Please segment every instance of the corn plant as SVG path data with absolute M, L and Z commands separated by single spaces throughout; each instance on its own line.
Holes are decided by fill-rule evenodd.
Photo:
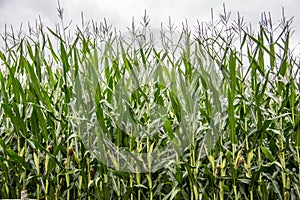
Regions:
M 287 19 L 284 14 L 279 24 L 273 24 L 270 14 L 263 13 L 257 32 L 245 23 L 239 13 L 236 20 L 231 20 L 231 13 L 226 11 L 224 5 L 224 13 L 206 23 L 201 22 L 193 29 L 183 22 L 181 31 L 170 21 L 167 27 L 152 29 L 146 11 L 139 27 L 134 21 L 126 33 L 120 33 L 106 22 L 85 21 L 83 17 L 81 27 L 77 26 L 73 34 L 71 25 L 65 25 L 62 8 L 58 8 L 60 23 L 54 28 L 47 27 L 38 19 L 34 25 L 29 23 L 26 32 L 6 27 L 1 36 L 3 45 L 0 55 L 0 191 L 0 198 L 20 198 L 21 191 L 26 189 L 29 198 L 46 199 L 196 199 L 300 199 L 300 156 L 299 152 L 300 138 L 300 102 L 299 59 L 293 52 L 290 42 L 292 35 L 292 19 Z

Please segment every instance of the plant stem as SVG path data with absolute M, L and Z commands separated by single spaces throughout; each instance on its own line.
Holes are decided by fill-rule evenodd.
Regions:
M 152 160 L 151 155 L 152 151 L 149 143 L 149 137 L 147 137 L 147 153 L 148 151 L 147 155 L 148 159 L 147 157 L 148 163 L 148 170 L 149 170 L 146 176 L 147 176 L 148 181 L 149 193 L 149 200 L 152 200 L 153 198 L 153 187 L 151 171 L 151 158 Z
M 141 190 L 141 185 L 140 187 L 141 183 L 141 176 L 139 166 L 136 166 L 136 179 L 138 190 L 138 200 L 141 200 L 141 195 L 142 191 Z M 142 145 L 138 140 L 137 145 L 137 153 L 139 154 L 141 152 L 142 148 Z
M 296 147 L 297 154 L 298 168 L 298 177 L 299 181 L 298 179 L 299 183 L 300 183 L 300 160 L 299 147 Z
M 197 170 L 195 158 L 195 151 L 194 142 L 192 142 L 190 149 L 191 154 L 190 157 L 190 164 L 193 168 L 191 170 L 192 174 L 190 175 L 190 179 L 191 195 L 191 199 L 193 199 L 198 200 L 199 197 L 198 190 L 196 182 L 197 178 L 197 173 L 196 169 Z
M 65 167 L 67 174 L 66 172 L 66 176 L 65 174 L 67 188 L 69 188 L 70 184 L 70 178 L 68 172 L 70 168 L 70 157 L 68 154 L 66 163 Z M 70 200 L 70 190 L 68 190 L 67 193 L 67 200 Z
M 248 121 L 246 115 L 247 114 L 246 103 L 245 99 L 243 99 L 243 109 L 245 117 L 244 122 L 245 139 L 246 145 L 247 158 L 247 162 L 245 166 L 246 170 L 246 178 L 247 176 L 250 180 L 252 176 L 251 171 L 251 162 L 253 157 L 253 153 L 252 149 L 250 152 L 249 146 L 248 129 Z M 254 189 L 250 188 L 250 200 L 253 200 L 253 190 Z M 245 96 L 245 87 L 242 83 L 242 95 Z
M 280 150 L 281 152 L 279 156 L 282 168 L 283 168 L 282 173 L 281 171 L 282 177 L 283 191 L 284 195 L 284 199 L 290 199 L 286 196 L 289 196 L 288 191 L 289 187 L 287 183 L 287 177 L 285 172 L 284 171 L 286 168 L 285 155 L 284 148 L 284 144 L 283 140 L 284 136 L 283 131 L 283 122 L 281 117 L 280 119 Z M 280 112 L 279 115 L 281 114 Z
M 220 151 L 220 177 L 224 177 L 226 175 L 226 171 L 225 169 L 226 165 L 226 161 L 225 157 L 223 160 L 223 151 Z M 220 195 L 219 193 L 220 200 L 224 200 L 224 182 L 222 179 L 219 184 L 220 190 Z M 222 147 L 223 143 L 223 134 L 220 134 L 220 140 L 219 138 L 220 143 L 220 147 Z M 219 113 L 219 121 L 221 121 L 221 117 Z M 221 130 L 221 122 L 220 125 L 219 130 Z
M 48 153 L 46 153 L 45 162 L 45 175 L 47 175 L 49 163 L 49 158 L 50 160 Z M 46 180 L 45 195 L 48 200 L 49 183 L 48 179 L 48 177 Z M 48 150 L 49 152 L 49 149 Z
M 263 197 L 263 195 L 261 189 L 262 177 L 260 173 L 259 178 L 258 192 L 261 198 Z M 262 164 L 261 155 L 261 151 L 259 146 L 258 149 L 258 166 L 260 170 Z
M 137 172 L 136 175 L 136 180 L 138 187 L 138 200 L 141 200 L 141 191 L 140 186 L 141 182 L 140 179 L 141 179 L 138 167 L 136 167 Z
M 91 181 L 91 174 L 89 173 L 91 168 L 90 167 L 90 156 L 89 156 L 86 158 L 87 162 L 87 166 L 88 180 L 88 199 L 90 200 L 91 198 L 91 196 L 89 192 L 90 190 L 89 185 L 91 184 L 89 184 Z
M 36 150 L 35 150 L 33 154 L 34 160 L 36 166 L 37 174 L 38 178 L 40 175 L 40 166 L 39 168 L 40 162 L 40 150 L 38 149 Z M 39 177 L 36 185 L 37 189 L 36 188 L 37 199 L 41 199 L 40 198 L 41 191 L 40 190 Z

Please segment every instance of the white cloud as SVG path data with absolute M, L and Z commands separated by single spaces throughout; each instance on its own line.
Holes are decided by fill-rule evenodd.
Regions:
M 66 23 L 72 20 L 74 25 L 81 24 L 81 11 L 83 11 L 86 20 L 91 19 L 98 21 L 102 21 L 105 16 L 108 22 L 119 29 L 124 30 L 126 27 L 131 26 L 132 17 L 134 16 L 136 22 L 140 22 L 146 8 L 151 20 L 150 26 L 159 28 L 161 22 L 166 25 L 170 16 L 174 24 L 181 27 L 181 23 L 187 19 L 191 26 L 196 23 L 197 18 L 201 21 L 209 21 L 211 8 L 214 8 L 215 17 L 218 17 L 218 13 L 222 12 L 223 6 L 223 1 L 219 0 L 210 1 L 188 0 L 181 0 L 179 1 L 171 0 L 102 0 L 60 0 L 61 4 L 64 9 Z M 45 23 L 49 26 L 53 26 L 54 23 L 59 21 L 57 14 L 57 1 L 53 0 L 10 0 L 8 1 L 0 0 L 0 31 L 3 32 L 4 28 L 4 24 L 12 24 L 16 27 L 22 22 L 26 24 L 28 20 L 32 22 L 40 15 Z M 277 23 L 281 16 L 281 7 L 284 5 L 287 17 L 295 16 L 293 27 L 297 30 L 295 37 L 300 39 L 300 18 L 299 13 L 300 1 L 296 0 L 276 0 L 270 1 L 254 0 L 250 1 L 228 0 L 226 3 L 227 10 L 232 12 L 232 17 L 236 17 L 236 13 L 239 12 L 244 16 L 247 23 L 257 24 L 260 18 L 261 12 L 266 11 L 270 11 L 274 22 Z

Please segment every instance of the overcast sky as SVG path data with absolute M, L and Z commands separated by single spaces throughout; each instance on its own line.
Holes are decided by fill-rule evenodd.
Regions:
M 232 18 L 239 12 L 244 16 L 247 23 L 252 23 L 254 26 L 258 24 L 262 11 L 271 12 L 272 18 L 274 22 L 279 22 L 282 7 L 284 7 L 287 18 L 294 16 L 293 28 L 297 31 L 293 34 L 296 41 L 300 41 L 300 11 L 299 13 L 300 4 L 300 0 L 250 0 L 246 1 L 240 0 L 230 0 L 224 1 L 218 0 L 117 0 L 61 0 L 61 5 L 64 9 L 65 22 L 72 20 L 73 25 L 79 24 L 82 10 L 86 19 L 92 19 L 101 21 L 105 17 L 109 23 L 121 30 L 125 30 L 126 27 L 131 25 L 133 15 L 136 21 L 140 21 L 145 9 L 151 19 L 150 26 L 160 28 L 160 23 L 167 24 L 169 15 L 175 24 L 181 26 L 181 23 L 187 19 L 190 25 L 196 24 L 197 20 L 204 21 L 209 21 L 212 7 L 217 18 L 219 12 L 223 9 L 222 4 L 225 2 L 227 10 L 232 12 Z M 26 25 L 28 21 L 32 22 L 40 16 L 45 24 L 50 27 L 59 21 L 57 14 L 57 0 L 0 0 L 0 29 L 2 34 L 5 24 L 11 24 L 18 28 L 22 21 Z

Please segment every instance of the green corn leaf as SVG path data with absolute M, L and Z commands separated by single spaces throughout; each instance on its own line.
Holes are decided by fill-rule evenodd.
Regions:
M 272 162 L 276 161 L 275 160 L 275 159 L 269 149 L 266 148 L 262 146 L 260 147 L 265 156 Z

